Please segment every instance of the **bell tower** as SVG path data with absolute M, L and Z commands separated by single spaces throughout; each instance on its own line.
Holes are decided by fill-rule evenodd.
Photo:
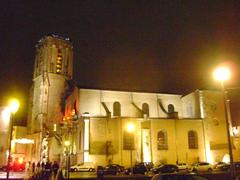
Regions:
M 29 132 L 32 133 L 43 132 L 43 128 L 51 133 L 58 123 L 63 119 L 64 101 L 64 94 L 66 90 L 66 82 L 72 79 L 73 65 L 73 48 L 72 44 L 68 38 L 65 38 L 54 35 L 50 35 L 42 38 L 36 45 L 36 50 L 34 70 L 33 77 L 33 83 L 30 107 L 30 114 L 28 126 Z

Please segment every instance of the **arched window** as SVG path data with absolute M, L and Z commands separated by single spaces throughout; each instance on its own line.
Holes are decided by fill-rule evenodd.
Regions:
M 121 116 L 121 104 L 118 102 L 114 102 L 113 107 L 113 116 Z
M 174 113 L 175 112 L 174 107 L 174 105 L 173 104 L 169 104 L 168 107 L 168 113 Z
M 167 132 L 165 131 L 159 131 L 157 135 L 157 146 L 158 150 L 167 150 L 168 148 L 168 147 Z
M 198 149 L 198 141 L 197 132 L 196 132 L 192 130 L 191 129 L 188 133 L 188 143 L 189 149 Z
M 143 115 L 145 115 L 146 114 L 148 118 L 149 116 L 149 105 L 147 103 L 143 103 L 142 106 Z

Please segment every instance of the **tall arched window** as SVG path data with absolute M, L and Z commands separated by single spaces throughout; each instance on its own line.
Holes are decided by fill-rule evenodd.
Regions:
M 189 149 L 198 149 L 198 139 L 197 132 L 196 132 L 192 130 L 191 129 L 188 133 L 188 143 Z
M 121 116 L 121 104 L 118 102 L 114 102 L 113 107 L 113 116 Z
M 159 131 L 157 135 L 157 149 L 160 150 L 167 150 L 168 149 L 168 145 L 167 132 L 165 131 Z
M 143 103 L 142 106 L 143 115 L 144 114 L 148 115 L 146 116 L 149 117 L 149 105 L 147 103 Z

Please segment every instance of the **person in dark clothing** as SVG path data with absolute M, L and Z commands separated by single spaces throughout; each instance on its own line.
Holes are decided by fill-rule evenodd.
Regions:
M 45 166 L 45 170 L 46 174 L 45 173 L 46 177 L 45 175 L 46 179 L 48 179 L 49 179 L 49 178 L 51 175 L 51 164 L 48 160 Z
M 52 167 L 52 169 L 54 173 L 54 180 L 56 176 L 59 168 L 59 165 L 58 164 L 55 160 Z
M 41 164 L 42 172 L 45 168 L 45 163 L 43 161 Z
M 35 162 L 33 162 L 32 165 L 32 172 L 34 175 L 35 171 Z
M 38 162 L 37 165 L 37 173 L 41 172 L 40 171 L 40 162 Z
M 104 178 L 104 170 L 102 166 L 99 166 L 97 169 L 97 179 L 99 180 L 103 180 Z

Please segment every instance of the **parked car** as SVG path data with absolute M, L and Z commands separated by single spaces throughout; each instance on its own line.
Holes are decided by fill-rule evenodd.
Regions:
M 227 163 L 221 162 L 220 164 L 220 162 L 216 165 L 216 169 L 223 171 L 227 171 L 230 170 L 231 166 L 229 163 Z M 240 162 L 234 162 L 233 165 L 234 166 L 236 171 L 240 170 Z
M 172 164 L 163 164 L 165 165 L 161 165 L 155 168 L 153 168 L 152 172 L 156 174 L 159 173 L 171 173 L 178 172 L 178 167 L 176 165 Z
M 123 166 L 121 166 L 117 164 L 110 164 L 112 165 L 108 165 L 103 169 L 103 173 L 106 174 L 115 175 L 120 174 L 123 170 L 124 169 Z
M 0 169 L 0 171 L 7 171 L 7 165 L 3 166 L 1 166 Z
M 140 164 L 136 164 L 132 169 L 133 172 L 132 173 L 135 174 L 147 174 L 148 170 L 145 164 L 143 163 L 138 163 Z M 125 174 L 131 174 L 131 169 L 132 168 L 129 168 L 125 169 Z
M 223 162 L 217 162 L 219 163 L 215 164 L 214 168 L 221 171 L 226 171 L 230 169 L 230 164 Z
M 14 161 L 11 165 L 10 163 L 9 170 L 10 171 L 20 172 L 25 170 L 26 163 L 24 162 Z M 5 165 L 1 167 L 0 166 L 0 171 L 7 171 L 8 167 L 9 166 Z
M 122 166 L 118 164 L 112 164 L 110 165 L 117 166 L 120 170 L 120 172 L 124 172 L 124 166 Z
M 198 175 L 194 174 L 158 174 L 154 175 L 151 179 L 152 180 L 166 180 L 164 179 L 169 180 L 208 180 L 208 178 Z
M 85 162 L 87 163 L 82 164 L 78 164 L 70 167 L 70 171 L 86 171 L 91 172 L 95 170 L 94 165 L 91 163 Z
M 240 170 L 240 162 L 234 162 L 235 171 L 236 170 Z
M 202 171 L 212 172 L 213 168 L 213 167 L 210 163 L 206 162 L 199 162 L 194 164 L 193 163 L 191 171 L 193 172 L 197 172 Z
M 155 165 L 151 162 L 144 162 L 144 164 L 149 172 L 150 170 L 151 172 L 151 170 L 154 166 Z
M 143 163 L 138 163 L 140 164 L 136 164 L 133 168 L 133 174 L 147 174 L 148 170 L 145 164 Z
M 188 165 L 185 163 L 179 163 L 177 164 L 178 170 L 188 170 Z

